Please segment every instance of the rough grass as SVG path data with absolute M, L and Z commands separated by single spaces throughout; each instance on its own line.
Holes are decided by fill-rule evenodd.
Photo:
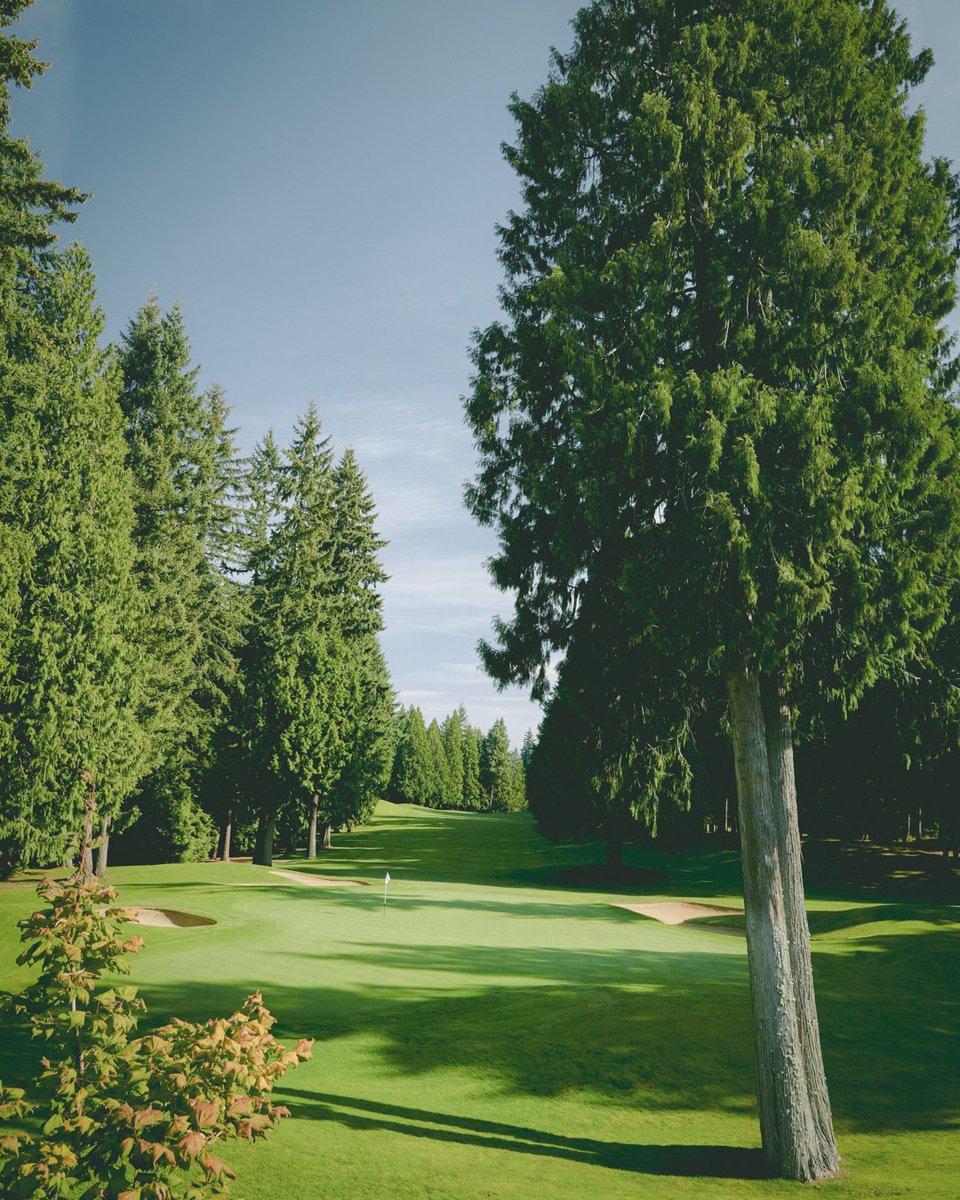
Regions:
M 267 1144 L 226 1155 L 241 1173 L 236 1192 L 247 1200 L 416 1198 L 677 1197 L 729 1198 L 797 1195 L 799 1186 L 762 1178 L 753 1092 L 749 1003 L 744 940 L 710 931 L 710 922 L 737 925 L 734 917 L 671 928 L 610 905 L 625 896 L 738 903 L 739 875 L 733 853 L 635 853 L 640 887 L 569 886 L 590 852 L 543 844 L 526 816 L 459 815 L 384 805 L 373 825 L 342 838 L 316 866 L 290 861 L 296 869 L 368 880 L 376 886 L 338 890 L 303 887 L 252 866 L 211 864 L 117 869 L 112 875 L 125 903 L 195 912 L 215 918 L 218 925 L 194 929 L 147 929 L 134 974 L 157 1022 L 175 1014 L 196 1019 L 231 1010 L 245 993 L 261 987 L 285 1037 L 316 1036 L 315 1059 L 289 1076 L 282 1095 L 295 1114 Z M 960 907 L 843 889 L 835 880 L 810 905 L 826 1061 L 844 1161 L 843 1176 L 820 1187 L 836 1197 L 909 1197 L 954 1200 L 960 1195 Z M 0 987 L 18 986 L 16 919 L 35 907 L 31 889 L 0 890 Z M 35 1049 L 9 1028 L 0 1042 L 0 1077 L 20 1078 Z M 393 876 L 386 913 L 381 903 L 384 870 Z M 270 886 L 233 887 L 257 879 Z

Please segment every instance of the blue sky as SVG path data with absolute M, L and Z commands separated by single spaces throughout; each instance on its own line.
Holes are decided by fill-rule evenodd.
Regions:
M 499 274 L 494 227 L 516 201 L 516 187 L 498 149 L 513 133 L 506 105 L 511 90 L 530 95 L 546 76 L 549 45 L 568 47 L 575 0 L 64 0 L 39 0 L 21 21 L 20 32 L 37 38 L 51 70 L 15 102 L 15 124 L 42 154 L 52 175 L 95 194 L 83 210 L 75 234 L 91 249 L 111 337 L 119 331 L 151 290 L 182 305 L 203 380 L 226 388 L 244 451 L 272 425 L 284 441 L 296 416 L 313 400 L 337 447 L 354 446 L 372 484 L 388 546 L 384 646 L 401 699 L 439 718 L 462 701 L 484 728 L 502 714 L 515 742 L 538 720 L 538 710 L 520 690 L 498 694 L 477 668 L 475 644 L 510 602 L 489 584 L 483 565 L 495 542 L 461 507 L 462 486 L 476 461 L 459 402 L 467 386 L 469 331 L 496 315 Z M 929 150 L 960 162 L 960 5 L 946 0 L 904 0 L 898 5 L 920 44 L 932 46 L 938 63 L 919 97 L 929 113 Z

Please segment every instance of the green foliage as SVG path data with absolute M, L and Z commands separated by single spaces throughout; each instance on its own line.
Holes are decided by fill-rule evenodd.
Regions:
M 958 543 L 958 477 L 949 390 L 955 374 L 945 319 L 955 300 L 956 193 L 949 167 L 923 158 L 923 119 L 907 99 L 929 65 L 929 55 L 915 55 L 887 4 L 839 0 L 755 0 L 687 6 L 671 15 L 655 0 L 598 0 L 577 15 L 573 51 L 555 55 L 550 81 L 529 102 L 513 99 L 519 136 L 505 152 L 523 187 L 523 205 L 501 230 L 505 319 L 477 335 L 468 415 L 483 457 L 469 500 L 478 519 L 498 526 L 501 550 L 491 565 L 496 583 L 516 590 L 515 614 L 483 654 L 498 680 L 530 681 L 543 693 L 549 657 L 570 645 L 584 592 L 597 583 L 623 597 L 611 610 L 673 670 L 665 712 L 647 711 L 660 740 L 682 736 L 671 706 L 693 704 L 738 657 L 782 675 L 811 706 L 832 695 L 852 697 L 916 653 L 944 616 Z
M 0 372 L 0 399 L 6 416 L 0 431 L 0 537 L 5 547 L 0 575 L 0 709 L 0 833 L 7 867 L 38 857 L 59 860 L 71 853 L 70 832 L 78 827 L 83 795 L 81 768 L 96 769 L 106 810 L 117 811 L 139 779 L 145 763 L 144 706 L 138 638 L 141 607 L 133 570 L 131 483 L 125 467 L 117 372 L 99 342 L 104 319 L 95 305 L 94 281 L 87 254 L 77 247 L 46 258 L 37 271 L 29 298 L 23 297 L 16 360 L 9 353 Z
M 28 88 L 45 67 L 32 53 L 37 44 L 2 32 L 0 36 L 0 178 L 4 182 L 0 194 L 0 303 L 4 308 L 3 328 L 10 332 L 10 286 L 18 276 L 32 275 L 38 257 L 57 240 L 52 228 L 56 222 L 73 222 L 76 218 L 76 208 L 86 197 L 77 190 L 43 178 L 41 164 L 26 139 L 10 137 L 11 95 L 13 87 Z M 1 0 L 0 5 L 0 31 L 13 24 L 33 0 Z
M 390 792 L 395 801 L 426 806 L 433 791 L 433 766 L 423 716 L 418 707 L 412 706 L 400 718 L 400 733 L 393 765 Z
M 376 556 L 384 543 L 376 536 L 374 504 L 352 452 L 348 451 L 337 465 L 313 408 L 297 425 L 292 447 L 281 457 L 272 439 L 259 448 L 251 462 L 245 509 L 247 565 L 251 575 L 245 602 L 247 610 L 243 673 L 245 740 L 258 775 L 269 782 L 265 793 L 281 800 L 293 825 L 300 823 L 316 798 L 324 825 L 353 824 L 363 819 L 385 786 L 392 695 L 377 637 L 383 623 L 378 586 L 385 578 Z
M 123 926 L 130 913 L 113 905 L 117 893 L 100 882 L 43 880 L 37 890 L 47 907 L 20 922 L 25 949 L 17 961 L 38 971 L 23 996 L 8 999 L 14 1012 L 29 1019 L 34 1037 L 43 1040 L 46 1054 L 32 1093 L 0 1085 L 0 1118 L 40 1128 L 38 1132 L 13 1132 L 0 1139 L 0 1181 L 9 1200 L 208 1200 L 229 1196 L 229 1181 L 235 1174 L 218 1155 L 224 1141 L 264 1138 L 288 1110 L 271 1102 L 270 1093 L 287 1069 L 310 1057 L 310 1043 L 304 1040 L 288 1051 L 269 1033 L 274 1020 L 256 992 L 231 1017 L 195 1024 L 178 1019 L 145 1037 L 135 1035 L 145 1007 L 132 986 L 101 986 L 101 978 L 130 972 L 126 957 L 143 947 L 140 936 L 124 937 Z
M 510 752 L 509 738 L 504 721 L 501 717 L 494 724 L 483 740 L 480 750 L 480 785 L 485 801 L 485 806 L 492 811 L 510 811 L 516 804 L 514 767 Z
M 227 573 L 237 567 L 239 554 L 235 496 L 238 480 L 232 431 L 227 427 L 228 411 L 221 391 L 199 392 L 182 314 L 177 307 L 164 315 L 152 296 L 127 328 L 120 352 L 129 465 L 134 477 L 138 581 L 145 608 L 139 640 L 148 705 L 144 720 L 154 767 L 136 800 L 143 815 L 122 852 L 137 855 L 138 844 L 150 846 L 149 858 L 204 857 L 212 848 L 212 824 L 199 809 L 198 796 L 212 791 L 215 806 L 224 738 L 220 732 L 234 708 L 241 617 L 235 587 Z

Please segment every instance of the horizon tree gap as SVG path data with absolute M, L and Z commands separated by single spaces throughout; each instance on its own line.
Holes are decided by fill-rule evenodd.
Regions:
M 953 346 L 944 322 L 956 299 L 958 192 L 949 163 L 924 160 L 924 114 L 910 109 L 910 93 L 931 67 L 930 53 L 913 53 L 905 27 L 885 0 L 596 0 L 576 15 L 572 51 L 553 54 L 549 80 L 529 102 L 512 97 L 517 139 L 503 151 L 522 182 L 522 206 L 499 228 L 503 318 L 474 335 L 472 389 L 466 405 L 481 463 L 466 500 L 477 519 L 498 529 L 500 546 L 490 565 L 495 584 L 515 592 L 513 618 L 495 624 L 495 642 L 480 645 L 485 667 L 500 683 L 528 682 L 540 698 L 549 691 L 547 667 L 571 645 L 584 599 L 599 588 L 617 595 L 607 641 L 647 647 L 665 691 L 643 695 L 645 734 L 654 744 L 683 745 L 696 707 L 727 693 L 738 789 L 761 1137 L 768 1168 L 787 1179 L 821 1179 L 839 1166 L 821 1054 L 803 894 L 793 760 L 793 712 L 854 703 L 871 684 L 909 668 L 944 621 L 956 573 L 960 532 Z

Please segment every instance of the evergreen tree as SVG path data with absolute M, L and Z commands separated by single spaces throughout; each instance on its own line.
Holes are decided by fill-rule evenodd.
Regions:
M 514 793 L 514 772 L 510 754 L 509 738 L 503 718 L 499 718 L 493 725 L 481 744 L 479 770 L 481 792 L 484 798 L 484 806 L 491 811 L 507 811 L 511 809 Z
M 525 733 L 520 753 L 523 765 L 525 770 L 528 768 L 536 745 L 536 739 L 532 730 L 528 729 Z
M 391 785 L 391 794 L 397 802 L 427 806 L 433 788 L 432 763 L 423 715 L 417 707 L 411 706 L 404 715 L 403 726 L 396 750 Z
M 427 742 L 430 765 L 428 803 L 431 807 L 444 808 L 451 806 L 451 783 L 443 739 L 438 722 L 433 718 L 427 728 Z
M 470 504 L 480 520 L 498 523 L 501 543 L 493 578 L 516 593 L 515 618 L 501 624 L 484 661 L 499 680 L 529 680 L 542 693 L 550 654 L 569 644 L 584 581 L 605 576 L 601 558 L 623 565 L 615 579 L 633 633 L 673 667 L 670 694 L 691 705 L 718 687 L 728 692 L 738 785 L 761 1134 L 769 1169 L 792 1179 L 821 1178 L 838 1164 L 819 1041 L 802 885 L 792 751 L 793 700 L 815 706 L 831 695 L 852 701 L 879 676 L 907 665 L 944 618 L 958 550 L 958 477 L 949 390 L 956 376 L 944 321 L 955 300 L 957 192 L 948 164 L 923 160 L 923 115 L 910 110 L 909 94 L 931 65 L 929 53 L 916 54 L 885 0 L 715 0 L 667 9 L 657 0 L 596 0 L 577 16 L 573 51 L 555 55 L 550 81 L 530 102 L 513 100 L 519 138 L 505 153 L 523 182 L 523 207 L 501 231 L 505 319 L 477 336 L 476 377 L 468 411 L 483 459 Z M 651 713 L 660 739 L 684 739 L 669 710 Z
M 17 759 L 13 704 L 20 667 L 16 649 L 23 612 L 24 590 L 29 587 L 35 544 L 22 502 L 46 449 L 33 441 L 42 431 L 37 398 L 43 395 L 45 368 L 41 360 L 48 332 L 32 291 L 55 238 L 55 222 L 75 220 L 75 208 L 85 199 L 79 192 L 43 177 L 42 166 L 25 139 L 10 136 L 12 88 L 29 88 L 45 67 L 34 55 L 35 44 L 5 33 L 29 5 L 30 0 L 0 0 L 0 276 L 0 591 L 0 757 L 10 764 Z M 0 849 L 0 870 L 10 869 L 26 847 L 20 835 L 28 833 L 27 825 Z M 4 862 L 5 852 L 15 860 Z
M 4 183 L 0 193 L 0 302 L 4 307 L 2 328 L 10 335 L 18 323 L 18 283 L 34 276 L 37 263 L 57 239 L 55 223 L 76 221 L 76 208 L 86 197 L 78 191 L 43 177 L 42 164 L 25 139 L 10 136 L 11 96 L 13 87 L 30 88 L 34 80 L 47 66 L 32 54 L 37 44 L 0 31 L 0 180 Z M 8 29 L 31 4 L 33 0 L 0 0 L 0 30 Z M 3 352 L 9 355 L 13 347 L 9 335 Z
M 460 809 L 464 807 L 464 768 L 463 733 L 465 714 L 461 707 L 445 718 L 442 728 L 443 746 L 447 769 L 447 790 L 444 807 Z
M 5 670 L 0 679 L 0 833 L 4 869 L 28 860 L 50 862 L 69 853 L 71 838 L 83 823 L 84 770 L 96 781 L 101 811 L 116 814 L 139 777 L 144 759 L 137 618 L 140 603 L 133 574 L 131 481 L 125 467 L 117 374 L 99 343 L 104 321 L 95 304 L 94 279 L 86 253 L 76 247 L 59 256 L 49 256 L 38 269 L 33 288 L 35 343 L 28 378 L 14 370 L 3 371 L 4 402 L 9 414 L 4 450 L 17 446 L 16 459 L 4 456 L 1 525 L 21 550 L 16 566 L 22 568 L 15 604 L 6 606 Z
M 367 821 L 389 778 L 388 765 L 392 695 L 388 673 L 377 637 L 382 628 L 382 598 L 377 587 L 387 579 L 377 555 L 386 544 L 376 533 L 376 509 L 364 476 L 351 449 L 346 450 L 334 471 L 333 553 L 331 575 L 333 598 L 332 618 L 338 627 L 349 691 L 342 712 L 344 727 L 341 736 L 343 750 L 340 773 L 330 790 L 328 800 L 320 803 L 325 821 L 325 846 L 329 847 L 331 828 Z M 308 837 L 308 854 L 315 839 L 315 833 Z M 315 823 L 315 814 L 311 812 L 311 833 Z
M 481 735 L 479 730 L 469 724 L 464 710 L 460 709 L 463 734 L 463 783 L 462 800 L 463 808 L 470 811 L 478 811 L 486 806 L 480 776 Z
M 214 825 L 196 799 L 209 770 L 214 730 L 227 711 L 225 691 L 235 662 L 237 616 L 225 571 L 234 555 L 233 493 L 236 485 L 235 455 L 222 392 L 200 393 L 182 315 L 178 306 L 165 315 L 152 296 L 127 328 L 120 345 L 128 459 L 134 477 L 138 579 L 148 607 L 142 635 L 155 766 L 137 799 L 144 816 L 126 841 L 124 854 L 164 859 L 205 858 L 213 849 Z
M 349 686 L 342 635 L 335 619 L 336 604 L 333 593 L 334 517 L 333 455 L 314 408 L 295 426 L 294 439 L 281 468 L 277 488 L 279 518 L 267 520 L 273 525 L 265 551 L 254 550 L 250 605 L 251 616 L 246 709 L 254 721 L 248 735 L 262 777 L 276 782 L 260 798 L 262 830 L 256 857 L 267 864 L 272 860 L 272 834 L 280 802 L 294 805 L 298 811 L 316 813 L 339 775 L 344 759 L 344 712 Z M 262 453 L 256 464 L 260 470 L 270 466 Z

